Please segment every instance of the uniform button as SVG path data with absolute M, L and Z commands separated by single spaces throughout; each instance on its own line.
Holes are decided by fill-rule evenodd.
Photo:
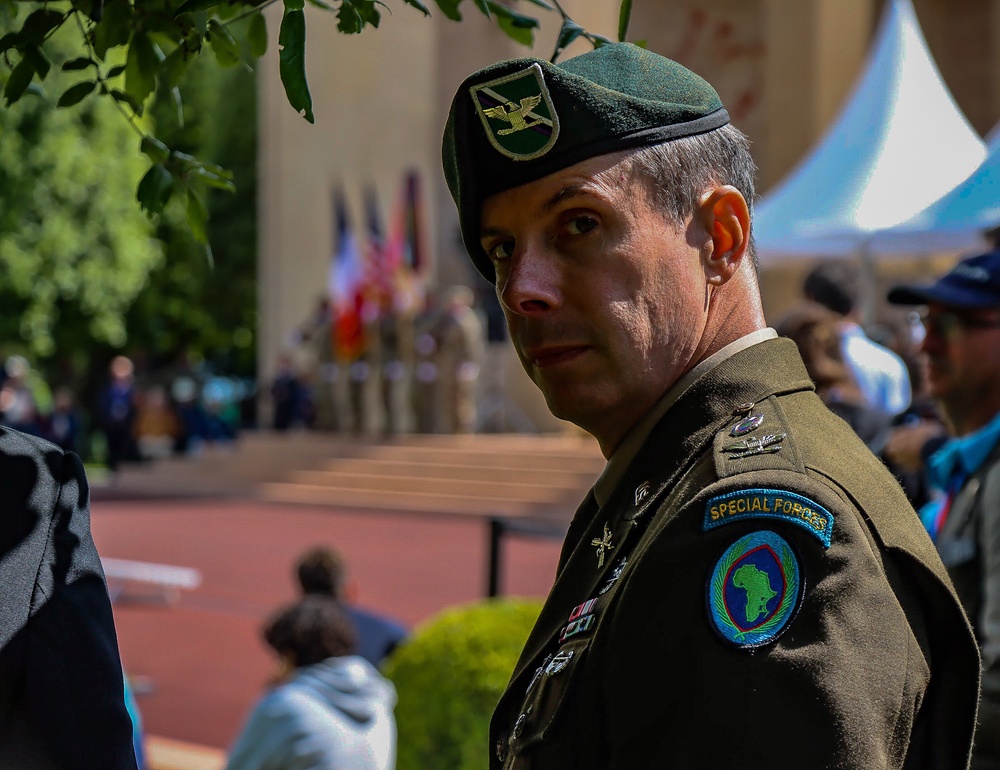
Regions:
M 518 739 L 533 708 L 529 707 L 526 711 L 520 714 L 515 724 L 511 734 L 512 739 Z

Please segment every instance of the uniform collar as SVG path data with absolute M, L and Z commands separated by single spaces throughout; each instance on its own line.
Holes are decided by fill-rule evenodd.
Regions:
M 679 379 L 639 421 L 626 435 L 613 454 L 594 486 L 594 494 L 599 506 L 604 506 L 645 443 L 653 429 L 684 392 L 697 380 L 727 359 L 751 346 L 778 336 L 774 329 L 768 327 L 750 333 L 736 340 L 699 362 Z

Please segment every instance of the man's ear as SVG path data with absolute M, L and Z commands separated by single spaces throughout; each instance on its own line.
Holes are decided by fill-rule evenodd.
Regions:
M 712 242 L 712 251 L 705 263 L 707 276 L 710 283 L 721 285 L 727 282 L 737 271 L 749 245 L 750 225 L 749 207 L 741 192 L 733 186 L 725 185 L 712 189 L 703 196 L 699 205 L 699 217 Z

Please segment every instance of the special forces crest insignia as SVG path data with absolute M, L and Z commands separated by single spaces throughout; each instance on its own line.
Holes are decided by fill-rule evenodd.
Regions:
M 788 626 L 799 606 L 803 591 L 803 583 L 798 560 L 790 545 L 776 533 L 769 531 L 757 531 L 740 538 L 728 547 L 714 567 L 708 582 L 708 613 L 715 630 L 728 642 L 740 648 L 758 647 L 775 640 Z
M 542 156 L 552 148 L 559 134 L 559 121 L 540 66 L 535 63 L 524 70 L 472 87 L 470 92 L 491 144 L 502 154 L 514 160 L 529 160 Z

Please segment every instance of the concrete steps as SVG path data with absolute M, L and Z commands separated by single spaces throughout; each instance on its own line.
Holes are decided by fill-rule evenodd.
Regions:
M 95 497 L 166 497 L 189 496 L 252 497 L 276 502 L 488 516 L 554 516 L 563 519 L 570 515 L 605 465 L 595 441 L 587 436 L 549 436 L 506 434 L 483 434 L 467 436 L 404 436 L 379 441 L 313 433 L 287 434 L 247 433 L 230 449 L 210 449 L 196 457 L 172 458 L 140 466 L 125 466 L 110 485 L 95 487 Z

